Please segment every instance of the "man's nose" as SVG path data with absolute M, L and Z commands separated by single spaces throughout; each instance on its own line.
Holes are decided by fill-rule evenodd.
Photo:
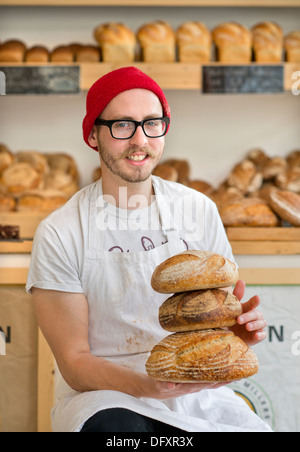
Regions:
M 142 127 L 140 126 L 138 126 L 133 136 L 130 140 L 130 144 L 135 145 L 141 147 L 148 143 L 148 139 L 144 132 Z

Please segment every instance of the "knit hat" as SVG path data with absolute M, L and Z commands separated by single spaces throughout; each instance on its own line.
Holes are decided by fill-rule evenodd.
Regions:
M 145 89 L 154 93 L 159 99 L 162 105 L 164 116 L 170 117 L 170 109 L 168 103 L 162 90 L 154 80 L 135 67 L 125 67 L 111 72 L 105 75 L 93 84 L 87 95 L 86 104 L 86 115 L 83 121 L 83 133 L 84 141 L 91 147 L 96 150 L 98 148 L 90 146 L 88 139 L 97 117 L 100 116 L 103 111 L 113 98 L 125 91 L 133 89 Z

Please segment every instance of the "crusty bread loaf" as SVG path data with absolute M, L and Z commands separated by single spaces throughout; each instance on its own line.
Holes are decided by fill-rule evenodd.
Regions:
M 211 330 L 180 333 L 176 333 L 167 337 L 154 347 L 146 364 L 146 371 L 151 378 L 162 381 L 179 382 L 217 382 L 232 381 L 250 377 L 258 372 L 259 366 L 258 360 L 254 352 L 238 337 L 228 331 L 217 329 Z
M 263 181 L 263 176 L 261 172 L 258 172 L 254 163 L 249 160 L 245 160 L 235 166 L 229 176 L 228 181 L 228 185 L 238 188 L 242 193 L 247 194 L 252 193 L 260 189 L 262 185 Z
M 211 32 L 218 51 L 218 61 L 225 63 L 247 63 L 251 62 L 252 54 L 252 35 L 249 29 L 242 25 L 234 22 L 227 22 L 219 25 Z
M 38 173 L 43 174 L 47 173 L 49 172 L 49 168 L 46 156 L 40 152 L 36 151 L 20 151 L 16 153 L 15 158 L 17 162 L 21 162 L 30 164 Z
M 9 193 L 16 195 L 20 194 L 29 189 L 41 188 L 40 187 L 43 181 L 41 175 L 29 164 L 25 162 L 16 162 L 10 166 L 2 173 L 1 177 L 1 181 L 2 185 L 6 188 Z
M 17 207 L 16 211 L 23 212 L 50 212 L 56 209 L 65 204 L 68 198 L 64 193 L 59 191 L 53 190 L 34 190 L 23 193 L 18 200 Z
M 47 63 L 49 60 L 50 56 L 49 52 L 47 48 L 43 46 L 34 46 L 33 48 L 27 49 L 25 57 L 25 62 L 30 63 Z
M 166 300 L 161 306 L 159 310 L 159 317 L 160 325 L 166 330 L 172 332 L 179 332 L 201 330 L 215 328 L 230 327 L 235 325 L 237 317 L 242 314 L 242 307 L 240 301 L 231 293 L 224 290 L 215 289 L 209 290 L 193 291 L 176 294 Z
M 178 174 L 178 182 L 187 185 L 189 181 L 190 175 L 190 166 L 188 161 L 187 160 L 179 159 L 168 159 L 163 162 L 163 163 L 167 165 L 171 166 L 175 168 Z
M 201 180 L 193 180 L 188 182 L 188 186 L 193 189 L 202 193 L 208 196 L 213 193 L 213 189 L 212 185 L 205 181 Z
M 176 182 L 178 181 L 178 173 L 175 167 L 172 166 L 167 164 L 161 163 L 156 166 L 152 174 L 155 176 L 161 177 L 162 179 L 171 181 Z
M 257 198 L 243 198 L 243 199 L 230 202 L 219 207 L 219 212 L 222 220 L 225 227 L 241 227 L 245 226 L 250 227 L 276 227 L 278 224 L 278 219 L 264 200 Z
M 294 31 L 288 34 L 285 38 L 284 43 L 286 51 L 286 56 L 287 62 L 296 63 L 300 63 L 300 30 L 298 31 Z
M 176 255 L 168 259 L 156 268 L 152 276 L 151 283 L 154 290 L 160 293 L 175 293 L 187 291 L 227 287 L 236 284 L 238 280 L 238 271 L 236 265 L 224 257 L 212 252 L 195 250 L 193 251 L 186 251 Z
M 276 186 L 284 190 L 291 191 L 296 193 L 300 193 L 300 167 L 294 167 L 296 168 L 289 169 L 286 171 L 278 175 L 275 180 Z
M 102 57 L 104 62 L 113 63 L 126 63 L 133 62 L 135 59 L 136 37 L 133 31 L 125 25 L 121 23 L 110 22 L 98 26 L 94 31 L 94 36 L 100 47 L 102 52 Z
M 13 163 L 14 159 L 14 157 L 12 153 L 5 145 L 1 144 L 0 145 L 0 174 Z
M 288 222 L 294 226 L 299 227 L 300 225 L 300 195 L 292 192 L 286 191 L 282 191 L 274 189 L 270 194 L 270 204 L 273 210 L 284 220 Z
M 273 22 L 266 21 L 255 25 L 252 29 L 253 39 L 253 45 L 255 60 L 257 62 L 264 62 L 268 63 L 275 62 L 281 62 L 283 57 L 283 32 L 280 26 Z
M 74 52 L 71 46 L 59 46 L 55 48 L 54 48 L 50 55 L 50 61 L 54 63 L 70 63 L 74 62 L 74 58 L 75 58 Z
M 159 63 L 174 62 L 176 58 L 176 35 L 170 24 L 164 21 L 157 20 L 146 24 L 141 27 L 140 28 L 137 33 L 137 37 L 142 49 L 143 61 L 151 63 Z
M 204 23 L 193 21 L 191 22 L 187 22 L 183 24 L 178 28 L 177 33 L 177 41 L 179 53 L 179 61 L 185 63 L 205 63 L 211 61 L 212 37 L 211 33 Z
M 262 169 L 263 178 L 264 180 L 268 180 L 272 179 L 276 177 L 287 169 L 287 162 L 284 158 L 280 157 L 275 157 L 268 160 Z
M 300 167 L 300 150 L 295 150 L 293 151 L 287 155 L 286 160 L 290 168 L 295 168 Z
M 96 63 L 100 61 L 100 50 L 97 46 L 89 45 L 79 47 L 75 53 L 75 61 L 78 62 L 94 62 Z
M 13 196 L 5 192 L 5 191 L 0 185 L 0 212 L 10 212 L 15 210 L 16 202 Z
M 0 45 L 0 62 L 11 63 L 21 63 L 25 60 L 24 59 L 26 48 L 26 46 L 22 41 L 18 40 L 9 40 Z

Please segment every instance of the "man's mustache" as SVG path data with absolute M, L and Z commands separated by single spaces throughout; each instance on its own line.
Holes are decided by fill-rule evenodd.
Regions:
M 146 147 L 141 148 L 137 147 L 130 147 L 132 148 L 128 148 L 120 157 L 120 159 L 127 158 L 139 152 L 141 152 L 147 154 L 150 158 L 154 158 L 155 157 L 155 153 L 150 149 Z

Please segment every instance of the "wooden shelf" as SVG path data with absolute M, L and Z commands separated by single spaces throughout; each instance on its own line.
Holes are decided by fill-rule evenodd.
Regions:
M 300 0 L 0 0 L 0 6 L 82 6 L 134 6 L 138 7 L 149 6 L 186 7 L 190 6 L 195 7 L 275 7 L 300 7 Z
M 296 255 L 300 254 L 300 228 L 227 228 L 227 235 L 235 255 Z
M 163 89 L 178 90 L 196 90 L 200 91 L 202 88 L 202 65 L 195 63 L 186 64 L 177 62 L 173 63 L 152 64 L 141 62 L 129 64 L 139 68 L 157 81 L 157 82 Z M 80 64 L 74 63 L 73 65 L 48 63 L 47 65 L 32 64 L 26 63 L 21 64 L 15 63 L 0 63 L 0 71 L 2 67 L 25 67 L 36 66 L 53 67 L 57 66 L 61 67 L 80 66 L 80 90 L 88 90 L 96 80 L 107 73 L 124 65 L 125 64 L 93 63 L 84 63 Z M 291 90 L 296 81 L 292 77 L 293 73 L 300 71 L 300 64 L 288 63 L 281 63 L 284 68 L 284 89 L 287 91 Z M 214 66 L 220 66 L 221 64 L 217 62 L 212 62 L 205 65 Z M 252 63 L 248 66 L 254 66 L 258 63 Z M 231 64 L 228 66 L 240 66 Z

